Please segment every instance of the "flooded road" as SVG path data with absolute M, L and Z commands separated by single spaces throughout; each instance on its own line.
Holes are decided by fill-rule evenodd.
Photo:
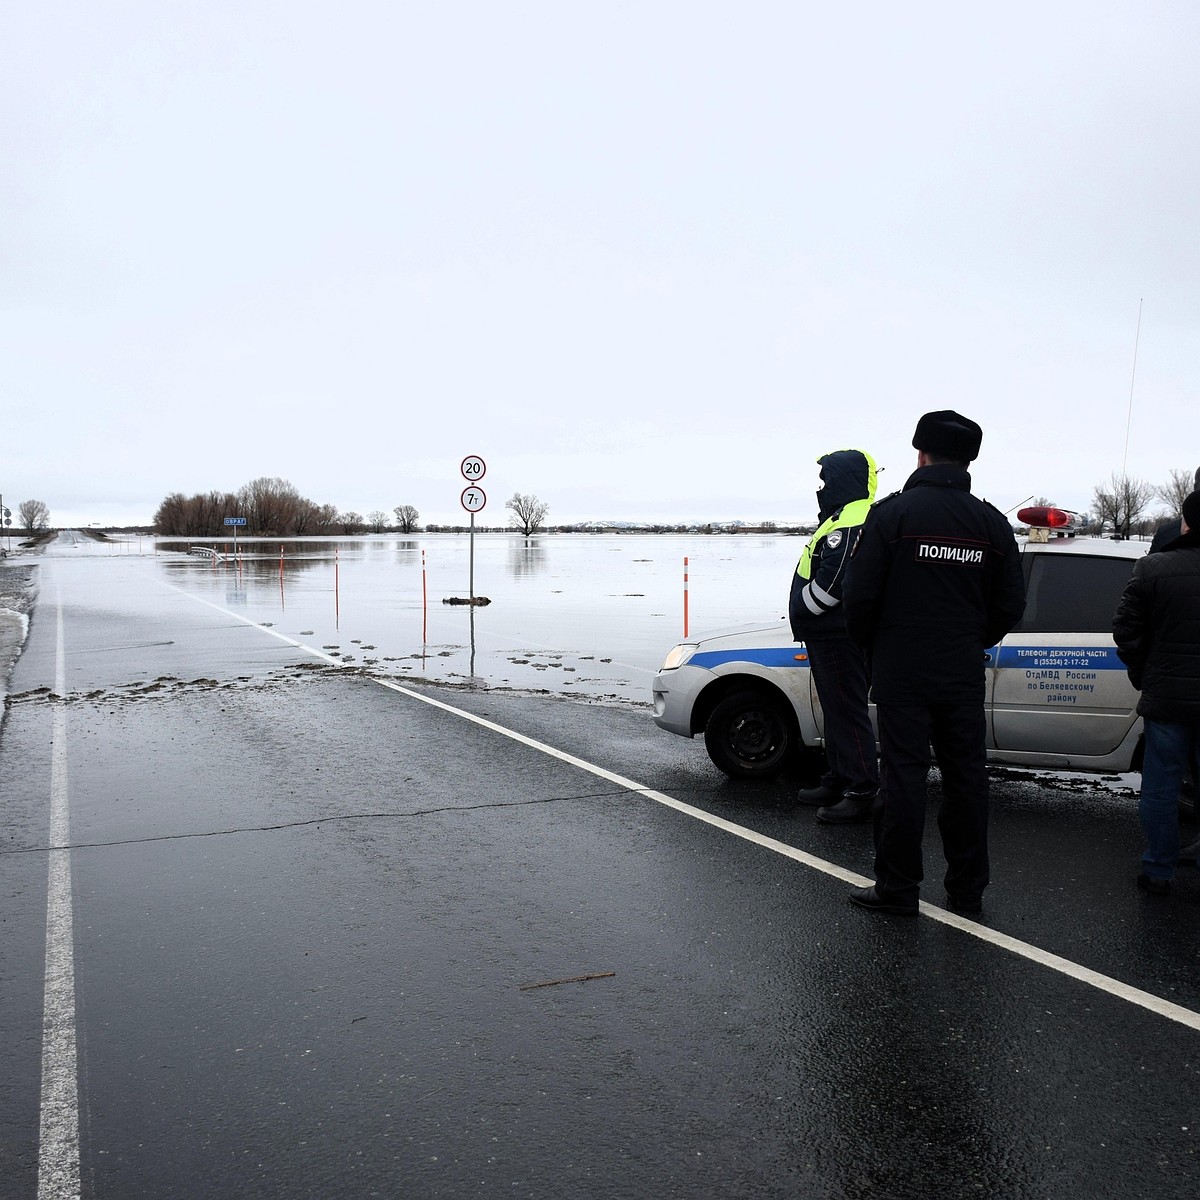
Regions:
M 431 535 L 288 540 L 242 539 L 236 551 L 232 543 L 159 539 L 153 563 L 160 576 L 188 592 L 340 659 L 388 676 L 546 692 L 579 698 L 647 702 L 652 675 L 688 623 L 692 632 L 782 616 L 801 541 L 785 536 L 660 535 L 477 535 L 473 553 L 467 536 Z M 200 550 L 214 550 L 220 557 L 200 557 Z
M 616 698 L 602 704 L 502 689 L 438 686 L 337 661 L 319 630 L 308 649 L 297 631 L 164 574 L 146 554 L 78 552 L 67 544 L 41 556 L 37 599 L 0 736 L 3 807 L 0 1051 L 0 1197 L 448 1196 L 1193 1197 L 1200 1179 L 1195 1112 L 1200 1095 L 1200 876 L 1182 876 L 1168 903 L 1134 891 L 1139 839 L 1129 795 L 1011 772 L 994 776 L 993 878 L 983 923 L 929 909 L 918 922 L 894 921 L 850 907 L 845 892 L 871 868 L 865 829 L 821 826 L 790 804 L 790 782 L 739 786 L 716 774 L 701 746 L 657 731 L 644 708 Z M 937 880 L 936 843 L 927 842 L 927 873 Z

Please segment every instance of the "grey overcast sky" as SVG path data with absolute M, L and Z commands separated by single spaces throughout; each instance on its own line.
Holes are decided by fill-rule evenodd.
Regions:
M 886 469 L 880 490 L 899 488 L 914 464 L 910 433 L 921 411 L 953 406 L 985 426 L 975 490 L 1006 510 L 1034 492 L 1077 509 L 1121 465 L 1153 484 L 1200 463 L 1200 7 L 1195 0 L 811 3 L 806 0 L 421 0 L 42 0 L 8 4 L 0 21 L 0 397 L 0 488 L 6 504 L 43 499 L 55 525 L 148 522 L 167 493 L 235 489 L 257 476 L 282 476 L 313 500 L 363 512 L 412 503 L 424 522 L 461 522 L 459 460 L 472 453 L 487 460 L 485 523 L 503 523 L 505 497 L 531 491 L 550 505 L 550 521 L 811 518 L 817 454 L 852 444 L 869 449 Z

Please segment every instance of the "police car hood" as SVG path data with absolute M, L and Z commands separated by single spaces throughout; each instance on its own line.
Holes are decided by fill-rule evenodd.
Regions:
M 876 489 L 876 471 L 864 453 L 858 450 L 849 449 L 836 451 L 824 455 L 817 460 L 822 469 L 823 487 L 818 494 L 821 519 L 826 519 L 849 502 L 866 498 L 874 501 Z

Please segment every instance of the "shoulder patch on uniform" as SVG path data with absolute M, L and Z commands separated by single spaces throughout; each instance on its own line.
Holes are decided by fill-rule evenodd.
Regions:
M 840 545 L 843 537 L 842 529 L 835 529 L 830 533 L 826 539 L 827 544 L 829 548 L 834 549 Z

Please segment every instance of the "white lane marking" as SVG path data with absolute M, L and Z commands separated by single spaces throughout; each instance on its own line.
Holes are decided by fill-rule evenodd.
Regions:
M 62 595 L 57 600 L 57 635 L 55 685 L 57 697 L 52 718 L 52 750 L 49 845 L 63 849 L 49 849 L 40 1130 L 38 1172 L 38 1200 L 54 1200 L 80 1196 L 79 1128 L 71 864 L 69 802 L 67 770 L 67 736 L 65 670 Z
M 801 850 L 693 806 L 527 736 L 433 697 L 384 679 L 368 676 L 374 683 L 471 722 L 665 806 L 854 886 L 869 886 L 873 880 Z M 1200 1014 L 1040 948 L 923 901 L 919 906 L 923 915 L 1170 1020 L 1200 1031 Z M 338 667 L 351 666 L 296 640 L 172 584 L 166 584 L 182 594 Z M 881 919 L 875 915 L 863 913 L 863 919 Z
M 828 861 L 693 806 L 527 736 L 434 698 L 386 680 L 375 678 L 377 684 L 458 716 L 707 824 L 855 886 L 868 886 L 874 881 Z M 1200 1031 L 1200 1013 L 1165 1000 L 1037 947 L 922 901 L 919 908 L 924 915 L 1131 1003 Z M 866 919 L 879 919 L 869 914 L 861 914 Z

